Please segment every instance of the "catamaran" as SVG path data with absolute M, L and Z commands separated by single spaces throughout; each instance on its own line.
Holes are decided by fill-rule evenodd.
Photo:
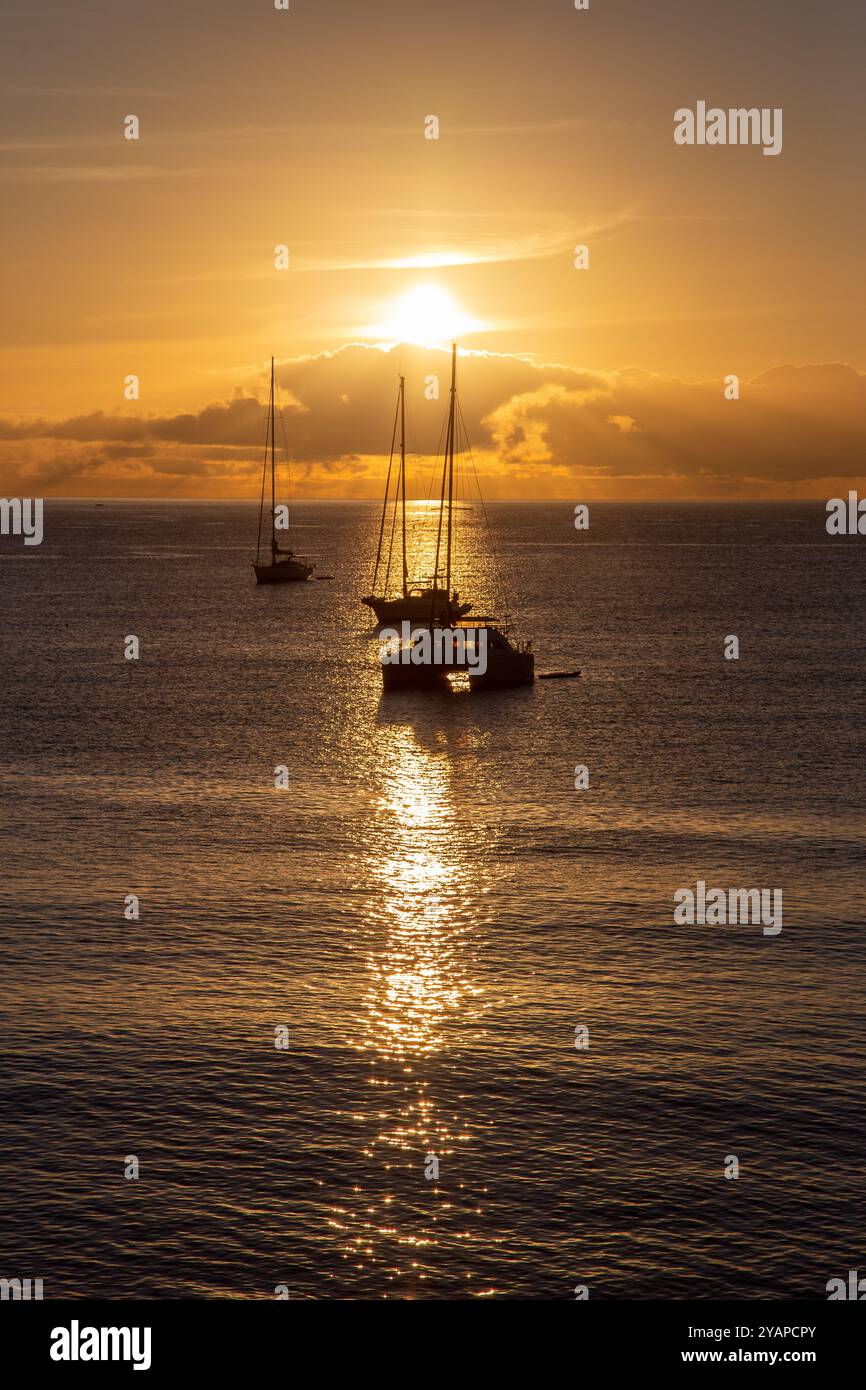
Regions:
M 276 392 L 275 384 L 274 361 L 272 356 L 268 423 L 263 464 L 261 500 L 256 555 L 256 559 L 253 563 L 257 584 L 272 584 L 308 580 L 315 567 L 305 557 L 297 556 L 291 549 L 280 547 L 277 537 L 276 473 L 275 444 Z M 270 561 L 262 561 L 262 539 L 266 484 L 269 458 L 270 462 L 270 516 L 271 520 Z
M 405 376 L 399 376 L 398 397 L 373 576 L 371 593 L 362 599 L 363 604 L 372 609 L 380 625 L 407 620 L 427 621 L 448 622 L 456 621 L 471 610 L 471 603 L 461 602 L 457 592 L 449 595 L 449 586 L 439 583 L 438 566 L 431 582 L 427 586 L 410 582 L 407 551 L 406 490 Z M 401 583 L 396 593 L 391 593 L 390 582 L 398 508 L 400 513 L 402 540 L 402 566 Z M 400 454 L 386 558 L 383 563 L 383 548 L 388 514 L 398 421 L 400 428 Z M 383 576 L 381 591 L 376 591 L 381 570 Z
M 530 642 L 521 642 L 512 638 L 508 619 L 503 623 L 492 617 L 471 617 L 449 612 L 447 622 L 438 617 L 432 598 L 427 613 L 419 620 L 414 620 L 407 640 L 399 642 L 395 636 L 380 655 L 384 689 L 441 689 L 447 685 L 449 676 L 462 671 L 467 675 L 470 691 L 533 684 L 535 660 Z M 451 383 L 434 570 L 434 594 L 451 592 L 453 551 L 454 471 L 455 448 L 458 425 L 456 371 L 458 346 L 452 342 Z M 445 528 L 444 545 L 444 586 L 437 588 L 443 544 L 443 523 Z M 426 652 L 436 650 L 434 661 L 427 659 Z M 465 659 L 468 646 L 470 660 Z

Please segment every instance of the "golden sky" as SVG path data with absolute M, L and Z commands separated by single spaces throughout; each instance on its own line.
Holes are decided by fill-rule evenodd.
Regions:
M 866 356 L 861 251 L 866 195 L 862 173 L 864 8 L 853 0 L 594 1 L 582 12 L 567 0 L 379 0 L 292 0 L 288 11 L 240 0 L 63 5 L 37 1 L 2 10 L 0 159 L 5 187 L 0 253 L 3 282 L 0 375 L 0 488 L 5 495 L 256 496 L 269 355 L 277 357 L 298 496 L 377 496 L 388 446 L 398 370 L 406 371 L 409 421 L 419 452 L 435 451 L 445 401 L 425 400 L 424 375 L 448 373 L 443 340 L 453 324 L 460 331 L 462 400 L 486 494 L 495 497 L 826 497 L 866 476 Z M 783 152 L 769 159 L 757 147 L 676 146 L 673 111 L 697 104 L 783 109 Z M 140 139 L 124 140 L 124 117 L 139 117 Z M 740 400 L 723 398 L 728 374 L 740 377 Z M 589 270 L 574 269 L 574 247 L 589 246 Z M 140 378 L 139 400 L 123 398 L 128 375 Z M 288 247 L 289 269 L 275 269 L 275 246 Z M 427 116 L 439 118 L 439 140 L 425 139 Z

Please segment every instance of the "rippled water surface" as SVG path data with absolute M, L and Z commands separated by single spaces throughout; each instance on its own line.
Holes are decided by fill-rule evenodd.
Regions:
M 0 949 L 3 957 L 0 1275 L 43 1277 L 46 1296 L 269 1297 L 283 1283 L 293 1297 L 570 1297 L 579 1282 L 595 1297 L 823 1297 L 826 1281 L 863 1262 L 864 668 L 864 540 L 827 538 L 822 507 L 593 506 L 589 532 L 575 532 L 569 504 L 493 505 L 491 550 L 476 512 L 465 514 L 462 589 L 489 608 L 505 586 L 541 670 L 582 668 L 582 679 L 492 695 L 382 695 L 376 648 L 357 598 L 368 590 L 378 517 L 369 504 L 300 504 L 296 540 L 334 580 L 257 590 L 249 564 L 256 511 L 240 504 L 47 503 L 44 545 L 2 540 Z M 711 885 L 782 888 L 785 928 L 674 926 L 673 892 L 701 878 Z M 722 660 L 725 635 L 740 636 L 740 662 Z M 125 895 L 141 897 L 141 920 L 124 920 Z M 123 660 L 125 635 L 140 637 L 140 661 Z M 589 766 L 589 790 L 574 790 L 575 764 Z M 722 1176 L 730 1154 L 740 1159 L 739 1181 Z M 424 1178 L 428 1154 L 440 1161 L 439 1182 Z M 137 1182 L 123 1177 L 128 1154 L 141 1163 Z M 578 1025 L 589 1027 L 589 1051 L 574 1048 Z M 274 788 L 274 768 L 288 768 L 289 789 Z

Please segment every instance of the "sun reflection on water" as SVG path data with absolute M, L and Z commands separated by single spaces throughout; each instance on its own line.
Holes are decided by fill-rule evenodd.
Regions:
M 370 1103 L 359 1120 L 367 1134 L 363 1146 L 365 1176 L 347 1204 L 333 1216 L 344 1237 L 344 1256 L 360 1265 L 379 1269 L 378 1279 L 407 1295 L 437 1273 L 440 1261 L 472 1240 L 467 1224 L 483 1195 L 483 1183 L 467 1201 L 458 1158 L 474 1138 L 445 1055 L 458 1051 L 478 1026 L 483 1004 L 476 959 L 478 927 L 484 912 L 481 904 L 488 887 L 484 851 L 459 815 L 460 759 L 474 744 L 474 732 L 454 729 L 447 714 L 445 729 L 437 727 L 437 716 L 431 709 L 420 715 L 420 726 L 392 714 L 379 723 L 375 796 L 366 867 L 370 897 L 366 966 L 369 979 L 361 1045 L 370 1060 Z M 442 1168 L 442 1182 L 425 1181 L 425 1159 L 435 1153 Z M 425 727 L 431 737 L 425 743 L 420 728 Z
M 472 922 L 477 879 L 467 863 L 467 846 L 456 820 L 451 794 L 449 753 L 432 754 L 419 745 L 407 725 L 390 730 L 389 751 L 377 807 L 378 837 L 382 852 L 371 864 L 371 875 L 381 912 L 384 939 L 369 955 L 370 984 L 367 1044 L 383 1057 L 401 1059 L 438 1051 L 446 1046 L 448 1024 L 473 991 L 465 954 L 465 939 Z

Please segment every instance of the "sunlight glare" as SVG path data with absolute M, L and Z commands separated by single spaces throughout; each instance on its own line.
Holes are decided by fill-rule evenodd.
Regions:
M 427 347 L 446 345 L 456 338 L 480 329 L 483 325 L 465 314 L 450 295 L 438 285 L 429 283 L 418 285 L 390 304 L 385 322 L 371 327 L 368 331 L 389 341 L 411 343 Z

